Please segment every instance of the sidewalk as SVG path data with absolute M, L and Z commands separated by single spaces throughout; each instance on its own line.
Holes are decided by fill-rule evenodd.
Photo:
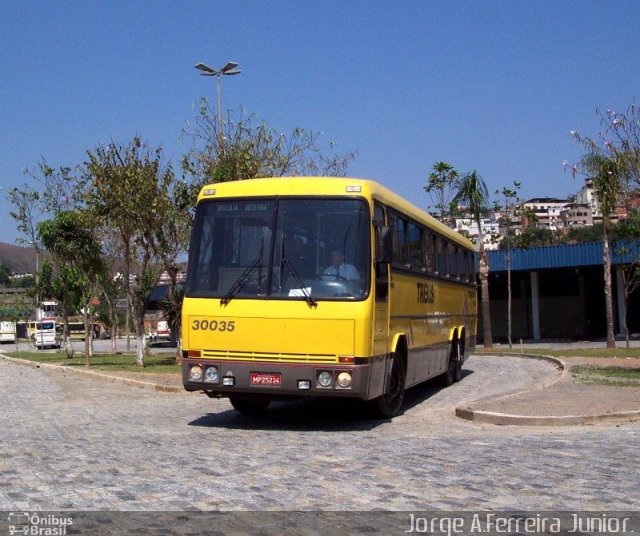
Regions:
M 143 372 L 109 371 L 109 372 L 96 369 L 58 364 L 44 363 L 8 356 L 0 354 L 0 359 L 4 359 L 9 361 L 36 368 L 45 368 L 54 369 L 59 371 L 83 374 L 100 378 L 109 381 L 114 381 L 128 385 L 165 392 L 171 392 L 173 393 L 184 392 L 182 381 L 180 374 L 149 373 Z
M 640 420 L 640 387 L 623 387 L 603 385 L 590 385 L 579 383 L 573 378 L 570 370 L 572 366 L 581 365 L 640 368 L 640 360 L 620 358 L 568 358 L 564 360 L 550 358 L 556 365 L 556 378 L 542 388 L 477 401 L 469 405 L 456 407 L 456 416 L 476 422 L 504 425 L 533 425 L 548 426 L 593 424 L 605 422 L 623 422 Z M 524 358 L 539 358 L 531 355 L 509 354 Z

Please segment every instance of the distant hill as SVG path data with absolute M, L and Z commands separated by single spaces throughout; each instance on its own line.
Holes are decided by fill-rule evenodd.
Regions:
M 36 270 L 36 253 L 35 249 L 27 247 L 23 247 L 0 242 L 0 264 L 7 266 L 12 273 L 31 273 L 35 274 Z

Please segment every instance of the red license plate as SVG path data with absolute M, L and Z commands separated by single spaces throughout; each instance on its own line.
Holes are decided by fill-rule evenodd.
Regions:
M 281 373 L 269 373 L 251 372 L 250 375 L 250 385 L 275 386 L 281 386 Z

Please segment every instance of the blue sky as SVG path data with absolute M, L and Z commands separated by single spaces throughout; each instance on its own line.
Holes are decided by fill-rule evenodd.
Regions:
M 1 241 L 12 242 L 18 236 L 3 192 L 26 181 L 24 169 L 33 168 L 43 156 L 53 166 L 81 164 L 87 150 L 112 139 L 125 143 L 138 134 L 177 162 L 190 143 L 180 140 L 182 126 L 194 116 L 194 104 L 201 96 L 215 97 L 214 79 L 199 76 L 193 66 L 200 61 L 216 67 L 235 60 L 243 74 L 223 79 L 223 109 L 243 107 L 284 132 L 298 126 L 323 133 L 323 140 L 337 142 L 338 151 L 358 150 L 359 155 L 347 174 L 376 179 L 425 209 L 429 201 L 422 188 L 433 162 L 444 159 L 463 172 L 476 168 L 492 191 L 517 179 L 522 182 L 521 196 L 565 196 L 576 191 L 581 183 L 563 171 L 562 160 L 574 161 L 582 154 L 568 133 L 572 129 L 595 135 L 599 128 L 595 107 L 623 109 L 639 96 L 640 4 L 636 1 L 446 1 L 152 1 L 4 1 L 0 3 L 0 209 Z

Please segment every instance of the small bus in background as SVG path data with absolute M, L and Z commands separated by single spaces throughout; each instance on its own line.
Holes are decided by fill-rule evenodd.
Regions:
M 0 343 L 16 343 L 16 323 L 11 321 L 0 321 Z
M 157 324 L 156 337 L 156 341 L 171 341 L 171 331 L 167 320 L 159 320 Z
M 69 336 L 72 341 L 85 341 L 85 327 L 83 322 L 71 321 L 68 323 L 69 329 Z
M 70 320 L 69 323 L 69 336 L 72 341 L 84 341 L 86 337 L 84 321 Z M 110 338 L 110 335 L 104 323 L 99 321 L 96 321 L 91 323 L 92 336 L 94 340 Z
M 52 348 L 60 348 L 62 341 L 62 325 L 54 320 L 44 320 L 40 322 L 34 322 L 35 328 L 31 336 L 30 336 L 32 343 L 37 349 Z
M 167 320 L 164 320 L 164 312 L 160 311 L 147 311 L 144 318 L 145 334 L 147 339 L 150 344 L 154 344 L 160 342 L 170 342 L 173 340 L 171 331 Z
M 36 316 L 37 320 L 43 320 L 56 317 L 58 305 L 57 301 L 42 301 L 36 311 Z

